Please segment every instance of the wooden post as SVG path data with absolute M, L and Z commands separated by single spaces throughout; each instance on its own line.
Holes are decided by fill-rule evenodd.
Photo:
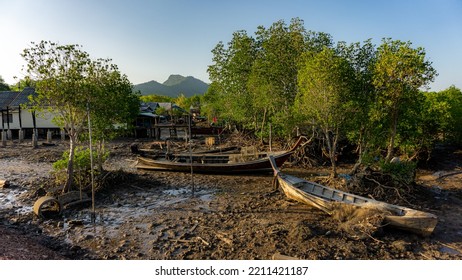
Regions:
M 1 114 L 2 122 L 2 130 L 6 129 L 5 128 L 4 126 L 5 122 L 4 115 L 4 110 L 0 110 Z
M 6 132 L 4 129 L 1 134 L 2 146 L 6 146 L 6 135 L 7 137 Z
M 61 140 L 64 141 L 65 141 L 65 130 L 63 129 L 60 130 Z
M 52 143 L 52 134 L 51 130 L 48 130 L 47 133 L 47 141 L 48 143 Z
M 32 111 L 32 113 L 33 127 L 32 144 L 33 148 L 37 148 L 38 146 L 38 133 L 36 125 L 36 116 L 35 111 Z
M 33 130 L 32 139 L 32 144 L 33 148 L 37 148 L 38 146 L 38 133 L 37 129 L 35 129 Z
M 10 124 L 9 126 L 10 121 L 9 116 L 9 106 L 6 106 L 6 117 L 7 129 L 10 130 Z
M 19 104 L 18 108 L 19 114 L 19 124 L 21 130 L 22 128 L 22 122 L 21 111 L 21 107 Z
M 22 143 L 24 139 L 24 131 L 21 129 L 20 128 L 18 135 L 19 133 L 18 137 L 19 139 L 19 143 Z

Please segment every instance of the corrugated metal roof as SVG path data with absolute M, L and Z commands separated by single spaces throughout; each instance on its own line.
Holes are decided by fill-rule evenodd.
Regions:
M 20 92 L 5 91 L 4 92 L 0 92 L 0 109 L 6 109 L 7 106 L 10 106 L 11 103 L 16 97 L 19 93 Z
M 26 87 L 28 88 L 24 88 L 21 92 L 7 91 L 0 92 L 0 109 L 6 109 L 6 107 L 18 107 L 18 106 L 29 102 L 28 96 L 36 94 L 34 89 L 32 88 Z

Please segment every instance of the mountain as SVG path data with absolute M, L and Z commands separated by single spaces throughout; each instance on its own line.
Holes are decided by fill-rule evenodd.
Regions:
M 157 94 L 160 95 L 166 95 L 170 96 L 170 88 L 156 81 L 153 80 L 148 82 L 139 84 L 138 85 L 134 85 L 134 91 L 140 91 L 142 96 L 143 95 Z
M 135 91 L 140 91 L 142 95 L 147 95 L 154 94 L 175 97 L 180 96 L 178 95 L 183 94 L 187 97 L 190 97 L 194 95 L 200 94 L 204 94 L 207 90 L 209 86 L 208 84 L 202 81 L 191 76 L 186 77 L 179 75 L 170 75 L 168 79 L 162 84 L 155 81 L 151 81 L 144 83 L 139 84 L 134 86 Z

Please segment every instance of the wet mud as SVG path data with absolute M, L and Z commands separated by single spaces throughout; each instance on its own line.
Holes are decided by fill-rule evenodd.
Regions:
M 26 237 L 22 245 L 29 249 L 27 254 L 17 253 L 17 245 L 0 250 L 0 258 L 19 259 L 165 259 L 270 259 L 277 253 L 302 259 L 327 259 L 331 260 L 350 259 L 462 259 L 462 206 L 461 199 L 462 175 L 457 175 L 437 180 L 430 176 L 435 170 L 421 171 L 419 184 L 426 193 L 421 199 L 416 197 L 415 204 L 439 216 L 439 222 L 433 234 L 428 238 L 386 227 L 382 227 L 367 235 L 359 235 L 346 230 L 340 221 L 322 212 L 286 198 L 282 192 L 272 185 L 272 174 L 222 175 L 210 175 L 170 172 L 144 171 L 135 169 L 136 156 L 130 153 L 131 139 L 109 144 L 111 155 L 104 168 L 118 174 L 112 184 L 96 192 L 95 213 L 90 207 L 65 209 L 59 218 L 44 220 L 37 217 L 32 213 L 32 205 L 40 194 L 40 188 L 50 180 L 51 163 L 59 158 L 67 143 L 59 143 L 55 146 L 33 149 L 25 144 L 8 147 L 0 147 L 0 179 L 8 179 L 12 186 L 0 190 L 0 229 L 9 235 Z M 296 172 L 297 176 L 317 174 L 324 174 L 325 170 L 298 170 L 285 168 L 287 172 Z M 34 249 L 37 244 L 42 246 L 39 251 Z M 47 249 L 50 254 L 41 254 Z

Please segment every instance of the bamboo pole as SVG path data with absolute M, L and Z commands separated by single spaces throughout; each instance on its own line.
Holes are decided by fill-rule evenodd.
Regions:
M 192 119 L 190 114 L 189 113 L 188 118 L 189 138 L 189 146 L 190 162 L 191 176 L 192 194 L 194 197 L 195 189 L 193 172 L 193 166 L 192 151 L 191 144 L 192 146 L 191 129 L 191 119 Z
M 90 162 L 91 168 L 90 172 L 91 176 L 91 182 L 92 198 L 91 197 L 92 204 L 91 222 L 94 224 L 96 220 L 95 205 L 95 195 L 94 174 L 94 170 L 93 168 L 94 164 L 93 159 L 92 138 L 91 120 L 89 103 L 87 103 L 88 126 L 89 134 L 89 138 L 90 158 Z

